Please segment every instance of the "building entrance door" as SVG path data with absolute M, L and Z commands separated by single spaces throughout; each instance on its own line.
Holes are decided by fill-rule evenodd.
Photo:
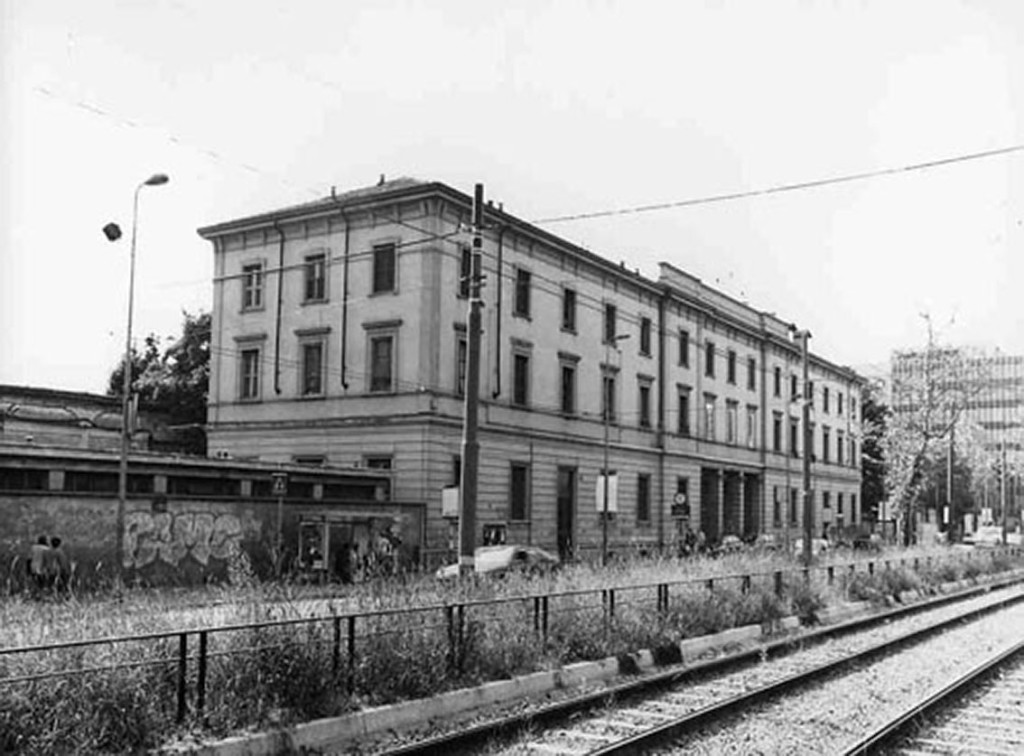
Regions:
M 559 556 L 564 562 L 573 558 L 574 546 L 574 536 L 573 538 L 576 489 L 576 467 L 559 467 L 557 475 L 557 547 Z

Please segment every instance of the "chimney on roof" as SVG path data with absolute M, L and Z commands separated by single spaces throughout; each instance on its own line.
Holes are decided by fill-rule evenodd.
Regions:
M 381 173 L 379 178 L 378 185 L 379 186 L 380 186 L 384 185 L 386 181 L 386 177 L 384 173 Z

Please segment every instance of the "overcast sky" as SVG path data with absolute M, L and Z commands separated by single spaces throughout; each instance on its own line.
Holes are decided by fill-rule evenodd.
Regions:
M 176 334 L 183 310 L 211 307 L 212 249 L 195 231 L 197 227 L 373 183 L 382 174 L 443 181 L 470 194 L 476 181 L 508 211 L 526 220 L 696 198 L 884 169 L 1024 144 L 1024 1 L 764 2 L 285 2 L 0 0 L 0 382 L 100 392 L 123 350 L 133 190 L 154 171 L 170 174 L 170 184 L 143 189 L 140 202 L 135 333 Z M 930 312 L 946 340 L 1024 354 L 1024 151 L 1008 155 L 808 190 L 661 211 L 546 225 L 548 230 L 653 277 L 663 259 L 760 308 L 813 331 L 812 350 L 844 365 L 880 365 L 894 348 L 921 345 L 927 338 L 921 313 Z M 127 232 L 115 245 L 100 230 L 113 219 Z

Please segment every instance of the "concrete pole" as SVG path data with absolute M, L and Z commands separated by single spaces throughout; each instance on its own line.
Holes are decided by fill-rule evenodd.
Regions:
M 805 330 L 800 333 L 802 340 L 802 364 L 804 400 L 802 410 L 803 434 L 804 438 L 803 461 L 804 526 L 803 553 L 804 564 L 809 567 L 813 557 L 812 542 L 814 527 L 814 521 L 813 502 L 811 484 L 811 466 L 813 447 L 813 435 L 810 424 L 811 420 L 811 403 L 813 399 L 809 378 L 809 352 L 808 343 L 810 336 L 810 332 Z
M 475 569 L 476 519 L 478 488 L 479 455 L 478 424 L 482 317 L 481 310 L 483 203 L 484 193 L 483 184 L 475 184 L 472 211 L 473 230 L 468 328 L 468 345 L 462 450 L 462 461 L 461 501 L 459 524 L 459 541 L 460 545 L 459 570 L 461 576 L 472 575 Z

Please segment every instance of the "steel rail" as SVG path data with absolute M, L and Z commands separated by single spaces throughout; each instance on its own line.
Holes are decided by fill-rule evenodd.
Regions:
M 603 690 L 469 727 L 458 732 L 445 734 L 383 751 L 388 756 L 410 756 L 414 754 L 445 754 L 473 747 L 492 740 L 507 739 L 534 725 L 546 726 L 563 721 L 575 714 L 591 711 L 614 702 L 635 698 L 672 687 L 682 682 L 701 679 L 755 665 L 766 659 L 786 656 L 808 646 L 979 595 L 1003 586 L 999 584 L 975 588 L 826 627 L 792 638 L 786 638 L 721 658 L 713 659 L 611 686 Z M 797 686 L 936 633 L 954 624 L 978 617 L 1024 600 L 1023 592 L 986 606 L 961 613 L 940 623 L 917 630 L 875 645 L 852 656 L 842 658 L 688 714 L 650 730 L 590 752 L 589 756 L 641 752 L 697 726 L 731 713 L 741 707 L 762 701 Z
M 982 682 L 989 676 L 1000 670 L 1005 664 L 1024 652 L 1024 641 L 1021 641 L 979 664 L 921 702 L 913 706 L 880 727 L 844 752 L 844 756 L 855 756 L 878 753 L 884 748 L 894 745 L 897 741 L 905 736 L 916 721 L 952 704 L 955 698 L 968 689 Z

